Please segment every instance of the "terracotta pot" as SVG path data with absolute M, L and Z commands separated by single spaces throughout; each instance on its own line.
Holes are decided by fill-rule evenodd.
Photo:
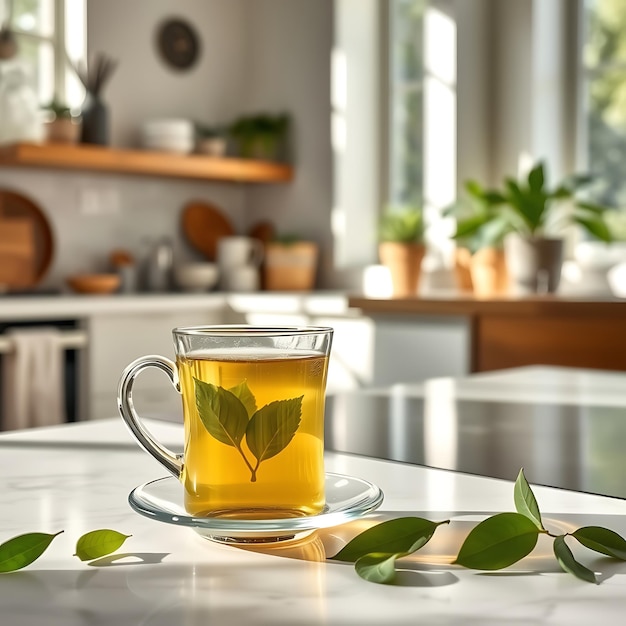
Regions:
M 471 273 L 471 260 L 472 256 L 471 252 L 468 248 L 458 247 L 455 251 L 455 259 L 454 274 L 457 287 L 460 291 L 469 292 L 473 292 L 473 285 Z
M 470 269 L 474 293 L 476 297 L 482 298 L 486 298 L 504 295 L 509 291 L 509 277 L 506 263 L 504 250 L 497 248 L 483 248 L 474 253 L 471 258 Z
M 263 271 L 263 283 L 266 290 L 289 291 L 310 291 L 314 288 L 317 267 L 318 253 L 318 246 L 312 242 L 298 242 L 291 244 L 267 243 L 265 249 L 265 257 Z
M 81 130 L 81 119 L 58 118 L 45 124 L 47 141 L 51 143 L 76 144 L 80 138 Z
M 416 296 L 418 291 L 422 260 L 425 252 L 424 246 L 420 244 L 393 242 L 380 242 L 379 247 L 379 255 L 381 263 L 389 269 L 391 275 L 393 295 L 397 297 L 407 297 Z

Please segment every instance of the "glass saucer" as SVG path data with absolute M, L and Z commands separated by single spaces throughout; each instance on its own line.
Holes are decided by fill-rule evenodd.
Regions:
M 158 521 L 192 528 L 205 538 L 224 543 L 266 543 L 298 539 L 318 529 L 335 526 L 362 516 L 375 510 L 381 505 L 384 496 L 380 488 L 363 479 L 326 472 L 325 480 L 326 504 L 322 512 L 317 515 L 294 518 L 249 520 L 203 517 L 192 517 L 184 509 L 182 484 L 174 477 L 164 477 L 136 487 L 129 495 L 129 503 L 134 510 L 142 515 Z

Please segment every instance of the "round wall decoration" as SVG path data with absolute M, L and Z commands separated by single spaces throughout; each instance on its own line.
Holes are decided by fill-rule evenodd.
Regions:
M 165 21 L 160 25 L 157 36 L 157 43 L 160 54 L 164 61 L 170 66 L 178 70 L 186 70 L 191 68 L 196 62 L 199 56 L 200 50 L 200 40 L 194 28 L 186 21 L 180 18 L 173 18 Z

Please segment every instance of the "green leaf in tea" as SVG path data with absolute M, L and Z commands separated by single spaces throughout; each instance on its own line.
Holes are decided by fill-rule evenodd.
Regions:
M 360 577 L 368 581 L 383 584 L 389 584 L 395 579 L 396 575 L 395 563 L 396 559 L 407 555 L 404 553 L 397 554 L 379 553 L 371 553 L 365 555 L 357 560 L 355 564 L 355 570 Z
M 519 473 L 514 488 L 514 499 L 516 511 L 534 521 L 539 529 L 544 530 L 538 505 L 532 489 L 526 479 L 522 468 Z
M 300 424 L 301 417 L 303 396 L 296 398 L 271 402 L 260 409 L 254 414 L 247 425 L 246 434 L 246 442 L 250 451 L 257 460 L 257 465 L 253 472 L 252 481 L 256 480 L 256 470 L 261 462 L 278 454 L 288 445 L 294 436 Z
M 240 399 L 233 393 L 225 389 L 194 378 L 195 388 L 196 404 L 199 416 L 208 432 L 217 440 L 227 445 L 239 448 L 246 431 L 249 419 L 246 408 Z
M 448 524 L 449 520 L 441 522 L 433 522 L 429 520 L 417 517 L 403 517 L 389 520 L 376 525 L 353 538 L 350 542 L 331 559 L 339 561 L 355 562 L 366 555 L 373 553 L 383 553 L 388 555 L 404 553 L 409 554 L 417 550 L 427 543 L 433 535 L 437 527 L 442 524 Z
M 246 409 L 248 416 L 251 417 L 257 410 L 256 400 L 249 387 L 246 380 L 243 380 L 242 382 L 228 390 L 236 396 L 242 403 Z
M 76 556 L 82 561 L 90 560 L 102 557 L 110 554 L 116 551 L 125 541 L 131 535 L 125 535 L 114 530 L 106 529 L 102 529 L 89 532 L 80 537 L 76 546 Z
M 618 533 L 602 527 L 594 526 L 581 527 L 570 535 L 574 537 L 584 546 L 596 552 L 622 560 L 626 560 L 626 541 Z
M 582 580 L 596 584 L 598 584 L 595 574 L 577 561 L 565 541 L 565 535 L 561 535 L 556 537 L 554 541 L 553 550 L 559 564 L 564 571 L 572 574 Z
M 23 568 L 35 561 L 48 547 L 54 538 L 64 531 L 53 534 L 41 533 L 27 533 L 13 538 L 0 545 L 0 573 L 5 573 L 15 571 Z
M 463 543 L 454 563 L 469 568 L 481 570 L 495 570 L 507 567 L 518 561 L 529 554 L 535 547 L 540 530 L 534 522 L 526 516 L 519 513 L 500 513 L 488 518 L 477 525 L 468 535 Z
M 291 399 L 274 401 L 257 410 L 256 400 L 245 380 L 228 390 L 218 386 L 194 378 L 197 411 L 201 420 L 210 435 L 222 443 L 236 448 L 251 473 L 251 482 L 256 482 L 256 474 L 261 462 L 276 455 L 284 449 L 293 438 L 300 424 L 303 396 Z M 242 448 L 244 437 L 249 450 L 256 460 L 254 468 Z

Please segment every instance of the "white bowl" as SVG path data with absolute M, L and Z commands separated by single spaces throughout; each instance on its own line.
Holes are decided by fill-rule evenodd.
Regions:
M 198 292 L 208 291 L 216 285 L 219 277 L 219 272 L 217 264 L 206 262 L 192 262 L 179 265 L 174 268 L 174 279 L 177 287 L 185 291 Z
M 152 150 L 164 151 L 184 154 L 189 153 L 194 149 L 194 143 L 193 139 L 175 139 L 169 138 L 155 139 L 157 138 L 148 139 L 144 138 L 142 142 L 142 146 L 147 149 Z
M 144 122 L 141 127 L 141 132 L 144 137 L 159 137 L 166 136 L 188 138 L 193 138 L 195 133 L 194 125 L 192 121 L 184 119 L 152 119 Z

